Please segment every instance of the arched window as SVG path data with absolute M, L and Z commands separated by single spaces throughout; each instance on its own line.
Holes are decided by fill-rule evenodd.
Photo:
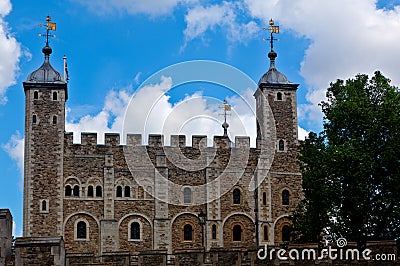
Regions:
M 192 241 L 193 239 L 193 230 L 191 225 L 190 224 L 186 224 L 183 229 L 184 237 L 184 241 Z
M 282 94 L 283 93 L 279 92 L 277 94 L 277 99 L 278 101 L 282 101 Z
M 264 225 L 263 230 L 263 239 L 264 241 L 268 241 L 268 226 L 266 225 Z
M 35 124 L 37 123 L 37 116 L 34 114 L 32 117 L 32 123 Z
M 53 100 L 56 101 L 57 101 L 58 95 L 57 97 L 57 92 L 53 92 Z
M 240 225 L 235 225 L 233 228 L 233 241 L 241 241 L 241 238 L 242 230 Z
M 142 186 L 139 186 L 138 189 L 138 197 L 139 199 L 143 199 L 144 197 L 144 190 Z
M 212 239 L 216 240 L 215 239 L 217 238 L 217 228 L 215 224 L 213 224 L 212 227 Z
M 285 145 L 284 140 L 279 140 L 278 147 L 279 151 L 284 151 L 285 149 Z
M 241 195 L 239 194 L 241 194 L 240 190 L 236 188 L 236 189 L 233 190 L 233 204 L 240 204 L 240 199 Z
M 38 91 L 34 91 L 33 97 L 34 95 L 33 99 L 34 97 L 34 100 L 37 100 L 39 98 L 38 93 Z
M 77 185 L 75 185 L 73 189 L 73 196 L 75 197 L 79 197 L 79 186 Z
M 102 197 L 102 188 L 99 184 L 97 187 L 96 185 L 96 197 Z
M 289 191 L 285 189 L 285 190 L 282 191 L 282 205 L 289 205 Z
M 121 186 L 117 186 L 116 191 L 116 197 L 122 197 L 122 187 Z
M 183 191 L 184 201 L 185 204 L 190 204 L 191 202 L 191 189 L 189 187 L 185 187 Z
M 42 208 L 41 206 L 42 210 L 43 211 L 47 211 L 47 201 L 46 200 L 42 200 Z
M 72 189 L 70 185 L 66 185 L 65 190 L 65 196 L 69 197 L 70 196 L 72 195 Z
M 262 201 L 264 206 L 268 205 L 267 204 L 267 197 L 266 192 L 263 192 L 262 197 Z
M 137 222 L 132 222 L 130 226 L 130 239 L 140 239 L 140 224 Z
M 94 190 L 92 185 L 88 186 L 87 196 L 89 197 L 93 197 L 94 195 Z
M 131 190 L 129 186 L 125 186 L 124 191 L 124 196 L 126 197 L 130 197 L 131 195 L 130 194 Z
M 80 221 L 77 223 L 77 227 L 76 234 L 77 232 L 76 238 L 79 239 L 86 239 L 87 237 L 87 226 L 86 222 L 82 221 Z
M 282 240 L 283 242 L 287 242 L 290 241 L 290 232 L 291 234 L 290 230 L 291 231 L 289 226 L 288 225 L 284 225 L 282 228 Z
M 54 115 L 52 118 L 52 124 L 55 125 L 57 124 L 57 116 Z

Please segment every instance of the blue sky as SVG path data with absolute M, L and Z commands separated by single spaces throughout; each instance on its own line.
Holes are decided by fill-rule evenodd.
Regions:
M 24 96 L 22 84 L 28 74 L 39 67 L 43 61 L 41 49 L 44 45 L 44 39 L 36 35 L 44 31 L 37 26 L 49 14 L 57 25 L 56 38 L 51 40 L 50 45 L 53 49 L 51 64 L 62 73 L 62 56 L 67 55 L 70 76 L 67 123 L 67 130 L 76 132 L 85 131 L 109 132 L 120 131 L 125 110 L 133 95 L 142 95 L 141 102 L 151 101 L 150 94 L 156 90 L 167 95 L 160 100 L 160 112 L 171 112 L 177 104 L 189 99 L 191 104 L 186 113 L 208 112 L 226 97 L 237 111 L 242 107 L 230 92 L 214 84 L 204 83 L 191 83 L 174 88 L 174 77 L 142 86 L 142 94 L 137 93 L 141 83 L 159 71 L 174 64 L 191 60 L 212 60 L 234 67 L 256 82 L 268 68 L 268 44 L 260 40 L 267 35 L 262 30 L 273 17 L 282 30 L 275 47 L 278 54 L 277 68 L 293 82 L 301 84 L 298 93 L 298 107 L 300 132 L 321 130 L 322 117 L 318 103 L 322 100 L 329 83 L 339 78 L 346 79 L 360 73 L 370 74 L 379 69 L 398 87 L 400 80 L 398 70 L 400 51 L 397 46 L 400 39 L 400 1 L 348 0 L 327 1 L 311 0 L 245 0 L 233 1 L 177 0 L 154 1 L 140 0 L 104 0 L 100 1 L 80 0 L 50 1 L 0 0 L 0 164 L 2 171 L 0 178 L 0 208 L 11 208 L 16 224 L 16 235 L 21 234 L 22 220 L 22 156 L 24 125 Z M 243 87 L 239 93 L 250 101 L 252 92 Z M 187 129 L 191 131 L 199 128 L 192 126 Z M 214 102 L 201 102 L 213 98 Z M 216 133 L 221 131 L 217 126 Z

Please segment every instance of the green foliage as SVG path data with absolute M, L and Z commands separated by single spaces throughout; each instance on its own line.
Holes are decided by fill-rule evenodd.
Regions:
M 390 80 L 384 77 L 380 72 L 376 72 L 372 79 L 365 75 L 360 75 L 346 81 L 339 80 L 331 85 L 327 92 L 327 101 L 321 103 L 324 119 L 324 130 L 320 134 L 310 133 L 309 137 L 301 145 L 301 154 L 299 158 L 303 175 L 303 188 L 305 197 L 293 217 L 294 229 L 298 241 L 304 242 L 321 240 L 323 229 L 327 229 L 331 232 L 344 237 L 349 241 L 356 241 L 363 244 L 366 240 L 395 239 L 400 238 L 400 91 L 395 87 L 390 85 Z

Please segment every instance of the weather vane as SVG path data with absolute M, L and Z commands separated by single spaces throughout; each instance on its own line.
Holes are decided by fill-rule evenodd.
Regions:
M 273 19 L 270 19 L 269 23 L 269 27 L 267 28 L 263 28 L 263 30 L 271 32 L 270 33 L 270 38 L 263 38 L 263 40 L 269 40 L 270 42 L 271 48 L 271 52 L 273 49 L 273 43 L 274 41 L 278 41 L 278 39 L 274 38 L 273 34 L 279 34 L 279 26 L 275 26 L 274 23 Z
M 228 126 L 229 128 L 229 124 L 227 122 L 227 116 L 230 114 L 226 113 L 231 111 L 231 105 L 227 104 L 227 102 L 225 99 L 223 102 L 223 106 L 219 107 L 222 108 L 223 108 L 224 111 L 222 115 L 224 116 L 224 124 L 223 122 L 222 126 L 224 129 L 224 136 L 228 136 L 227 131 Z
M 46 37 L 46 46 L 48 46 L 49 42 L 49 37 L 51 37 L 55 38 L 57 36 L 55 35 L 50 33 L 50 31 L 56 31 L 56 23 L 52 22 L 50 16 L 47 16 L 46 19 L 46 23 L 42 24 L 39 24 L 40 27 L 42 27 L 46 28 L 46 33 L 44 34 L 37 34 L 40 36 Z

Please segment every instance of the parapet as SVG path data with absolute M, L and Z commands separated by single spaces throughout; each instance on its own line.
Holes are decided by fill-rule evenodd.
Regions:
M 73 143 L 73 133 L 69 132 L 64 134 L 64 138 L 66 145 L 96 146 L 101 146 L 112 147 L 121 145 L 121 137 L 119 133 L 105 133 L 104 138 L 104 144 L 97 144 L 98 138 L 97 133 L 81 132 L 81 143 Z M 214 136 L 213 141 L 213 148 L 222 149 L 236 148 L 245 149 L 250 149 L 250 137 L 246 136 L 235 136 L 235 142 L 233 142 L 226 136 Z M 202 149 L 207 148 L 207 135 L 192 135 L 192 146 L 186 146 L 186 135 L 171 135 L 169 145 L 165 146 L 174 147 Z M 162 148 L 164 145 L 164 136 L 160 134 L 150 134 L 148 138 L 148 145 L 143 144 L 142 134 L 127 134 L 125 146 L 144 146 L 158 148 Z

